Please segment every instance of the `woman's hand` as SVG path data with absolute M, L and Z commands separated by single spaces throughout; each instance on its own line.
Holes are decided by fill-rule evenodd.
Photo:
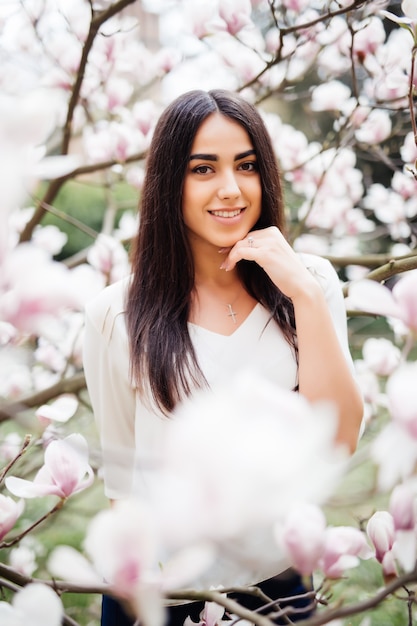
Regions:
M 294 301 L 298 296 L 317 288 L 318 284 L 311 274 L 291 247 L 277 227 L 269 227 L 264 229 L 249 232 L 245 238 L 237 242 L 229 251 L 220 268 L 231 271 L 241 259 L 254 261 L 263 268 L 273 282 L 283 293 Z

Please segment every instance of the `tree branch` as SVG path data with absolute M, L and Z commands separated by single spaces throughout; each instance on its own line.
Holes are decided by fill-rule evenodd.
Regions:
M 63 130 L 63 137 L 61 145 L 60 154 L 65 155 L 68 153 L 72 130 L 73 119 L 76 106 L 79 99 L 81 89 L 85 74 L 88 58 L 95 39 L 101 26 L 109 19 L 137 0 L 120 0 L 104 11 L 94 13 L 91 21 L 89 30 L 83 48 L 78 71 L 72 90 L 68 106 L 66 119 Z M 73 176 L 74 172 L 70 174 L 57 179 L 51 182 L 43 199 L 35 211 L 32 217 L 27 223 L 21 234 L 20 238 L 20 242 L 29 241 L 35 227 L 40 221 L 45 213 L 45 209 L 43 205 L 51 204 L 64 182 Z
M 83 373 L 78 373 L 71 377 L 62 379 L 53 385 L 47 388 L 30 395 L 24 397 L 17 401 L 9 403 L 4 403 L 0 405 L 0 423 L 14 418 L 16 414 L 25 410 L 39 406 L 60 395 L 66 393 L 74 393 L 74 395 L 86 387 L 85 378 Z

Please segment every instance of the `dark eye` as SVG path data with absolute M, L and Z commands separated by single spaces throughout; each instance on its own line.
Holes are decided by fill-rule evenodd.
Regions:
M 239 165 L 239 168 L 244 171 L 252 172 L 253 171 L 257 171 L 258 167 L 257 166 L 257 162 L 253 161 L 248 161 L 250 162 L 245 162 Z
M 192 169 L 193 173 L 202 174 L 204 175 L 205 174 L 212 172 L 212 168 L 210 166 L 206 165 L 200 165 Z

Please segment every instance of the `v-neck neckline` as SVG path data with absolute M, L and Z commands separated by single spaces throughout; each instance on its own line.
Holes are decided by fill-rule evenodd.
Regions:
M 229 334 L 225 334 L 210 330 L 193 322 L 188 322 L 189 325 L 199 330 L 212 335 L 222 338 L 226 339 L 234 337 L 240 330 L 242 328 L 247 324 L 254 314 L 256 310 L 257 310 L 262 306 L 258 301 L 247 316 L 238 327 Z

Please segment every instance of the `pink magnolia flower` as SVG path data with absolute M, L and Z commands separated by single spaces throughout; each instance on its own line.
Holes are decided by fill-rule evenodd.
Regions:
M 355 130 L 355 136 L 358 142 L 374 145 L 381 143 L 390 136 L 392 129 L 392 124 L 391 119 L 387 111 L 386 111 L 376 109 L 371 111 L 361 126 Z
M 78 287 L 72 279 L 71 271 L 61 263 L 53 261 L 47 252 L 30 243 L 18 245 L 7 257 L 2 265 L 0 284 L 0 317 L 12 324 L 20 331 L 30 333 L 50 335 L 59 325 L 59 316 L 65 310 L 72 309 L 81 309 L 83 305 L 78 292 Z
M 290 560 L 294 568 L 303 575 L 310 575 L 317 567 L 323 552 L 325 541 L 326 519 L 321 509 L 313 505 L 304 504 L 306 505 L 300 505 L 291 511 L 286 518 L 284 526 L 282 529 L 277 528 L 276 534 L 278 542 L 282 545 Z
M 391 489 L 400 481 L 409 477 L 414 473 L 417 461 L 417 439 L 410 436 L 409 432 L 396 421 L 391 420 L 371 444 L 371 458 L 378 466 L 378 488 L 384 492 Z M 415 377 L 412 383 L 415 385 Z
M 30 541 L 26 541 L 22 540 L 17 547 L 12 549 L 9 556 L 9 563 L 16 571 L 25 576 L 30 577 L 37 568 L 36 556 L 37 556 L 37 548 L 36 544 L 32 545 Z M 27 537 L 23 539 L 30 539 Z
M 312 94 L 311 108 L 315 111 L 339 111 L 349 98 L 351 94 L 350 88 L 338 80 L 333 80 L 314 87 Z
M 225 612 L 224 607 L 219 605 L 214 602 L 205 602 L 204 607 L 200 614 L 200 622 L 195 622 L 188 616 L 184 622 L 184 626 L 220 626 L 224 624 L 230 623 L 230 620 L 223 620 L 224 612 Z
M 100 512 L 89 525 L 84 544 L 89 560 L 69 546 L 60 546 L 53 551 L 48 562 L 48 568 L 52 575 L 71 581 L 89 584 L 96 584 L 103 580 L 108 584 L 111 591 L 130 605 L 134 614 L 138 616 L 146 626 L 162 626 L 164 619 L 164 612 L 162 598 L 164 591 L 180 587 L 206 568 L 213 558 L 213 551 L 204 547 L 185 550 L 168 558 L 161 558 L 160 552 L 161 546 L 157 532 L 157 526 L 152 510 L 138 500 L 122 500 L 116 502 L 111 508 Z
M 129 271 L 129 266 L 128 255 L 121 242 L 112 237 L 100 233 L 95 242 L 88 252 L 87 259 L 90 264 L 96 269 L 104 274 L 111 283 L 127 275 Z
M 78 400 L 76 396 L 72 394 L 64 394 L 49 404 L 40 406 L 36 411 L 35 414 L 42 424 L 46 426 L 52 421 L 64 423 L 68 421 L 75 413 L 78 407 Z
M 417 8 L 416 4 L 414 0 L 403 0 L 401 7 L 405 16 L 398 16 L 390 12 L 386 11 L 381 11 L 382 14 L 389 19 L 395 22 L 401 26 L 408 29 L 412 33 L 413 38 L 417 39 Z
M 415 494 L 409 485 L 405 483 L 403 483 L 396 486 L 391 493 L 389 505 L 389 510 L 392 516 L 395 530 L 413 530 L 417 520 L 416 515 L 416 499 Z
M 224 30 L 225 24 L 223 19 L 219 17 L 217 5 L 211 0 L 200 0 L 198 3 L 194 2 L 188 2 L 184 4 L 185 21 L 188 22 L 190 30 L 197 38 L 202 39 L 207 36 L 219 31 Z
M 368 521 L 366 528 L 367 535 L 375 548 L 376 556 L 377 560 L 382 563 L 385 554 L 391 550 L 393 546 L 395 537 L 394 519 L 390 513 L 386 511 L 376 511 Z
M 385 582 L 394 577 L 398 577 L 398 572 L 394 550 L 388 550 L 385 554 L 382 560 L 382 569 Z
M 72 434 L 64 439 L 52 441 L 46 448 L 44 459 L 44 464 L 37 473 L 33 481 L 26 480 L 13 476 L 6 478 L 6 486 L 12 494 L 25 498 L 31 498 L 48 495 L 54 495 L 64 499 L 90 486 L 94 479 L 94 473 L 88 462 L 88 447 L 85 438 L 78 434 Z
M 366 559 L 370 558 L 373 554 L 366 541 L 364 534 L 356 528 L 340 526 L 338 527 L 329 527 L 326 531 L 325 543 L 322 558 L 319 564 L 320 568 L 328 578 L 340 578 L 346 570 L 355 567 L 359 564 L 359 558 Z
M 401 359 L 401 353 L 398 347 L 394 345 L 391 341 L 385 338 L 369 338 L 364 342 L 362 350 L 365 363 L 371 370 L 371 371 L 380 376 L 387 376 L 393 373 L 393 372 L 400 363 Z
M 24 504 L 23 500 L 16 502 L 11 498 L 0 493 L 0 540 L 2 540 L 13 527 L 24 510 Z
M 300 501 L 319 503 L 326 499 L 339 480 L 346 458 L 342 450 L 334 447 L 334 414 L 330 407 L 309 405 L 302 397 L 278 388 L 269 381 L 256 375 L 250 369 L 223 385 L 219 383 L 215 394 L 203 391 L 178 409 L 176 418 L 170 425 L 163 444 L 161 473 L 154 492 L 155 506 L 159 512 L 159 519 L 170 519 L 163 529 L 165 540 L 175 546 L 187 544 L 193 541 L 210 540 L 221 545 L 232 538 L 241 537 L 285 518 L 290 507 Z M 261 561 L 266 556 L 259 553 L 258 557 Z M 272 540 L 269 555 L 274 547 Z
M 412 163 L 414 164 L 417 159 L 417 148 L 413 132 L 409 132 L 405 137 L 403 144 L 400 149 L 401 159 L 406 163 Z
M 398 280 L 391 291 L 386 287 L 374 281 L 366 279 L 351 284 L 349 290 L 349 305 L 357 309 L 401 320 L 410 333 L 417 334 L 417 270 L 412 270 Z
M 416 440 L 417 438 L 417 391 L 416 387 L 417 373 L 417 362 L 406 362 L 392 374 L 388 380 L 386 389 L 388 400 L 388 405 L 392 417 L 395 422 L 404 429 Z
M 219 15 L 225 22 L 227 26 L 227 30 L 231 35 L 235 35 L 241 31 L 244 28 L 253 24 L 251 17 L 251 11 L 252 9 L 250 0 L 222 0 L 219 7 Z
M 392 551 L 396 560 L 404 571 L 410 571 L 414 568 L 417 554 L 416 514 L 416 500 L 415 491 L 408 482 L 396 485 L 391 494 L 389 505 L 389 510 L 393 518 L 395 533 L 395 540 Z
M 4 626 L 39 626 L 59 626 L 61 625 L 64 612 L 62 603 L 59 597 L 49 586 L 39 583 L 33 583 L 28 585 L 14 595 L 11 605 L 5 602 L 0 602 L 0 623 Z

